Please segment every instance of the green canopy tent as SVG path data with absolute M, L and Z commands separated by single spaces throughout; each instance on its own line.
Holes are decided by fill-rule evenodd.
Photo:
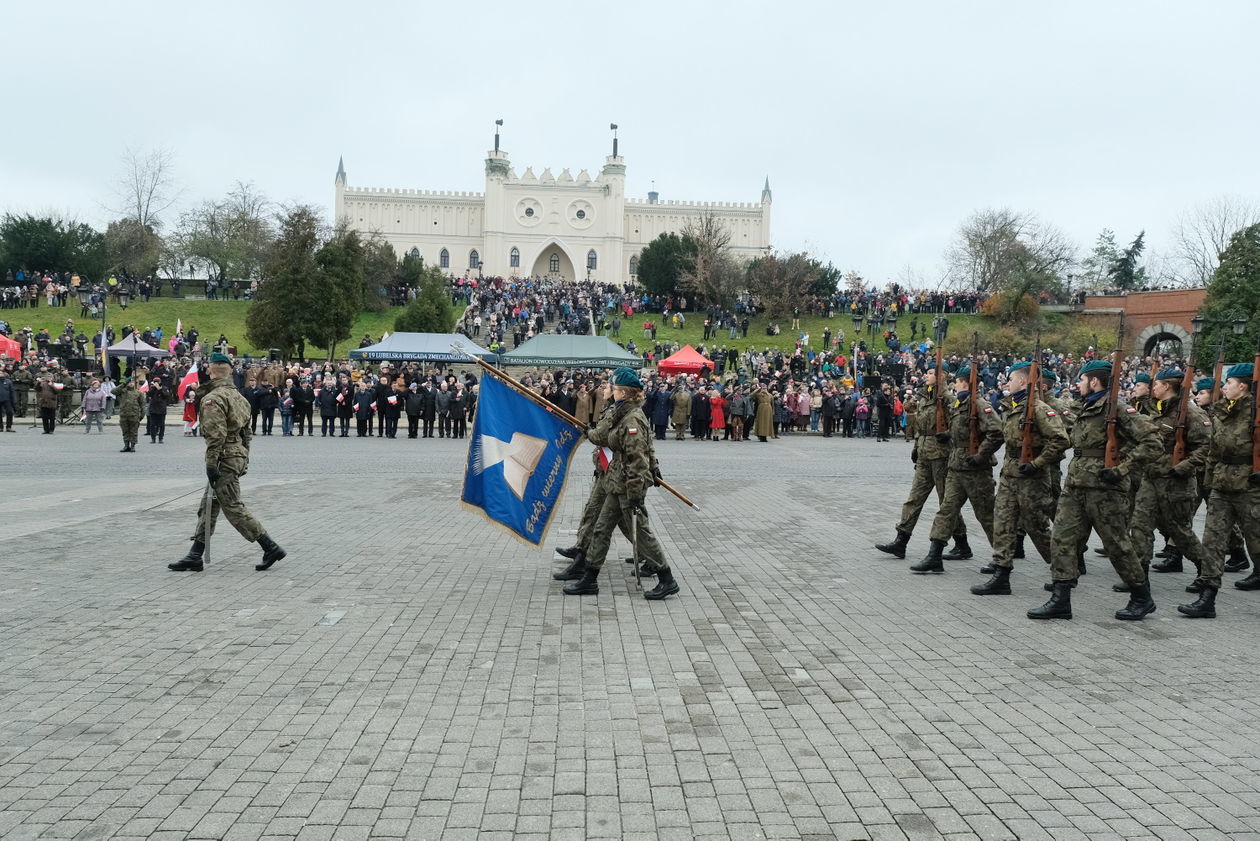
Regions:
M 605 336 L 572 335 L 564 334 L 544 334 L 527 341 L 519 347 L 500 356 L 500 364 L 504 366 L 516 365 L 611 368 L 621 367 L 642 368 L 643 362 L 641 357 L 619 346 Z

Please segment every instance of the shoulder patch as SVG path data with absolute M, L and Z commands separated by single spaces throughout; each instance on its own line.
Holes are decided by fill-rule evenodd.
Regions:
M 638 430 L 634 427 L 630 427 L 628 428 L 627 429 L 627 433 L 630 434 L 637 434 Z
M 1055 411 L 1051 410 L 1047 410 L 1046 415 L 1049 417 L 1055 417 L 1057 413 Z
M 1131 414 L 1133 413 L 1137 413 L 1137 409 L 1136 409 L 1132 407 L 1127 407 L 1126 411 Z
M 992 407 L 985 407 L 984 410 L 985 413 L 992 413 L 993 411 Z
M 1210 420 L 1205 420 L 1203 423 L 1204 426 L 1206 426 L 1210 427 L 1212 424 Z

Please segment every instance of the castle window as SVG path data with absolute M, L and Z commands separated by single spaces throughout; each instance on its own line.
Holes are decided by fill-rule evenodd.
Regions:
M 526 207 L 524 213 L 525 217 L 534 217 L 534 207 Z
M 480 263 L 478 251 L 474 250 L 471 250 L 469 256 L 469 268 L 479 268 Z
M 510 268 L 518 268 L 520 265 L 520 253 L 518 248 L 513 247 L 510 253 Z
M 443 248 L 440 253 L 440 268 L 450 268 L 450 261 L 448 249 Z
M 629 274 L 632 276 L 637 276 L 639 263 L 638 255 L 631 257 L 629 263 Z
M 411 257 L 416 258 L 421 257 L 418 247 L 413 247 L 409 253 Z
M 577 219 L 581 220 L 585 219 L 586 215 L 585 210 L 580 209 L 576 211 L 576 215 Z
M 553 253 L 549 259 L 549 271 L 554 274 L 560 272 L 560 259 L 558 253 Z
M 592 270 L 597 269 L 597 256 L 595 250 L 588 251 L 587 260 L 587 269 Z

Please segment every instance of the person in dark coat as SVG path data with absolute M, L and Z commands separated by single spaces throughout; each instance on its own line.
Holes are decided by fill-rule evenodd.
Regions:
M 349 437 L 349 422 L 354 412 L 354 389 L 347 375 L 341 374 L 338 379 L 335 389 L 334 399 L 337 405 L 336 414 L 338 419 L 340 431 L 340 437 Z
M 426 401 L 425 394 L 421 391 L 419 381 L 413 380 L 408 386 L 405 398 L 404 405 L 408 423 L 408 439 L 414 439 L 418 438 L 420 420 L 423 415 Z
M 435 392 L 435 388 L 432 382 L 424 382 L 421 387 L 423 398 L 423 409 L 421 415 L 423 426 L 422 437 L 429 438 L 434 438 L 434 428 L 437 415 Z
M 314 390 L 309 381 L 303 380 L 292 388 L 290 394 L 293 400 L 293 416 L 298 436 L 303 436 L 305 423 L 305 431 L 313 436 L 313 418 L 315 398 Z
M 384 410 L 387 404 L 387 399 L 392 392 L 392 379 L 388 373 L 382 372 L 374 388 L 377 418 L 377 435 L 383 438 L 386 433 L 386 414 Z
M 406 396 L 405 392 L 400 388 L 401 382 L 394 384 L 399 387 L 392 388 L 385 398 L 383 402 L 378 402 L 378 410 L 385 418 L 385 437 L 392 439 L 396 437 L 398 425 L 402 414 Z
M 377 406 L 375 386 L 365 385 L 358 390 L 354 398 L 354 412 L 356 419 L 356 437 L 372 437 L 372 418 Z
M 316 397 L 321 419 L 321 437 L 335 437 L 338 405 L 336 398 L 338 392 L 330 374 L 321 384 Z
M 709 398 L 703 386 L 696 389 L 692 397 L 690 417 L 692 439 L 703 439 L 708 435 L 710 419 Z
M 451 422 L 451 438 L 463 438 L 466 434 L 467 407 L 468 403 L 466 390 L 461 383 L 457 383 L 451 395 L 449 406 Z
M 147 432 L 151 439 L 151 443 L 163 443 L 167 410 L 171 402 L 171 394 L 162 383 L 161 377 L 152 377 L 146 397 L 148 409 L 147 422 Z
M 258 386 L 258 403 L 259 411 L 262 417 L 262 435 L 267 436 L 272 435 L 275 412 L 279 405 L 280 396 L 276 386 L 270 383 L 263 383 Z
M 672 406 L 669 393 L 663 384 L 659 384 L 652 391 L 653 396 L 650 416 L 654 429 L 656 440 L 665 440 L 667 430 L 671 421 Z

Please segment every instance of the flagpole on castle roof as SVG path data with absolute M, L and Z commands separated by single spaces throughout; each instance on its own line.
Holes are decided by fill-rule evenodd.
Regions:
M 492 376 L 522 396 L 530 400 L 549 413 L 554 415 L 580 431 L 585 432 L 589 425 L 551 403 L 503 371 L 489 364 L 479 357 L 468 352 L 461 343 L 456 342 L 451 344 L 451 350 L 474 361 L 488 375 Z M 700 510 L 699 506 L 662 479 L 657 478 L 660 487 L 667 491 L 694 510 Z

